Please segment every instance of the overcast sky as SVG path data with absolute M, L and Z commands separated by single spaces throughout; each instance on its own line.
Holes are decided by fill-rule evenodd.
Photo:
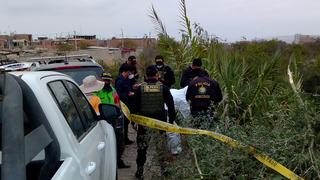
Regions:
M 179 30 L 181 27 L 179 23 L 179 0 L 0 0 L 0 33 L 16 32 L 17 33 L 31 33 L 35 36 L 55 36 L 71 34 L 75 32 L 78 34 L 96 34 L 99 38 L 121 37 L 121 30 L 123 30 L 124 37 L 141 37 L 149 33 L 153 36 L 157 36 L 153 24 L 148 16 L 152 4 L 154 6 L 165 25 L 169 34 L 174 37 L 179 37 Z M 211 34 L 213 34 L 229 41 L 240 40 L 243 36 L 249 39 L 289 35 L 293 35 L 297 33 L 303 34 L 320 35 L 320 0 L 186 0 L 187 4 L 188 14 L 192 23 L 197 22 Z

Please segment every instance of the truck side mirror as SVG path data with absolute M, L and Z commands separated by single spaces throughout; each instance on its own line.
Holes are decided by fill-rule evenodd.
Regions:
M 108 121 L 108 122 L 112 122 L 114 119 L 118 119 L 120 115 L 121 116 L 122 115 L 121 111 L 119 107 L 113 104 L 99 104 L 99 110 L 101 118 Z
M 115 128 L 113 129 L 123 130 L 124 120 L 123 116 L 122 115 L 121 109 L 117 106 L 113 104 L 99 104 L 100 119 L 106 120 L 109 123 Z

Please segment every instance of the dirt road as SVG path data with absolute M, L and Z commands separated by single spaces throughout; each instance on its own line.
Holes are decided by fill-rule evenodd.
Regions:
M 122 156 L 122 158 L 126 164 L 130 165 L 131 167 L 132 168 L 122 169 L 118 169 L 118 180 L 134 180 L 136 179 L 134 175 L 136 170 L 136 164 L 135 160 L 137 155 L 137 148 L 136 141 L 134 144 L 130 145 L 126 145 L 124 153 Z M 131 128 L 131 125 L 129 125 L 129 137 L 131 140 L 135 140 L 136 138 L 136 131 Z
M 118 180 L 136 180 L 135 175 L 134 177 L 136 170 L 137 166 L 136 165 L 137 147 L 136 142 L 131 145 L 126 145 L 126 147 L 123 156 L 122 154 L 122 158 L 126 164 L 130 165 L 132 167 L 125 169 L 118 169 Z M 160 169 L 153 159 L 155 153 L 155 149 L 149 146 L 149 148 L 147 154 L 147 159 L 146 163 L 144 167 L 144 180 L 157 179 L 157 177 L 161 177 L 160 174 Z M 136 131 L 132 128 L 130 124 L 129 125 L 129 130 L 128 128 L 129 138 L 132 140 L 136 141 Z

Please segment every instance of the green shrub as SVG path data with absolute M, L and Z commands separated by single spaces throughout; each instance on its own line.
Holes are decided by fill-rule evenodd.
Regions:
M 179 82 L 181 72 L 191 61 L 195 57 L 201 57 L 204 61 L 204 66 L 212 77 L 218 81 L 223 91 L 224 98 L 216 109 L 216 120 L 205 117 L 199 117 L 202 123 L 201 127 L 221 133 L 241 142 L 256 147 L 257 149 L 306 179 L 320 179 L 320 111 L 319 100 L 311 95 L 319 92 L 319 85 L 317 81 L 320 75 L 319 59 L 320 55 L 320 44 L 290 45 L 275 40 L 258 42 L 242 42 L 231 44 L 220 43 L 219 38 L 208 38 L 207 33 L 197 23 L 192 26 L 187 15 L 185 0 L 181 0 L 180 9 L 182 22 L 181 41 L 176 41 L 167 34 L 163 24 L 153 7 L 151 16 L 159 32 L 159 39 L 157 51 L 162 53 L 174 68 Z M 226 145 L 211 138 L 202 136 L 184 136 L 185 148 L 185 153 L 168 167 L 172 173 L 170 179 L 201 179 L 193 158 L 194 152 L 204 179 L 279 179 L 283 178 L 280 174 L 268 168 L 249 155 L 237 149 L 232 149 Z M 180 125 L 187 127 L 193 127 L 192 121 L 187 119 L 179 119 Z M 311 94 L 305 93 L 300 84 L 309 89 Z

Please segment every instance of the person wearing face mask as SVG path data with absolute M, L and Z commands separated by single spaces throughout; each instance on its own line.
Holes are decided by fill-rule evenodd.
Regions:
M 101 78 L 101 80 L 105 82 L 103 89 L 102 89 L 94 94 L 99 97 L 100 97 L 101 101 L 101 103 L 106 104 L 114 104 L 120 107 L 120 99 L 114 87 L 113 88 L 111 84 L 112 80 L 112 77 L 110 73 L 102 73 Z
M 159 81 L 163 83 L 162 84 L 168 87 L 169 88 L 171 88 L 172 84 L 173 86 L 175 82 L 175 78 L 173 70 L 168 66 L 164 64 L 164 60 L 163 56 L 159 55 L 158 54 L 155 58 L 155 67 L 157 68 L 159 75 Z
M 121 74 L 125 65 L 132 65 L 133 68 L 132 73 L 133 75 L 130 76 L 131 81 L 132 85 L 134 85 L 139 77 L 139 73 L 138 75 L 136 64 L 137 66 L 137 60 L 135 56 L 129 56 L 127 61 L 120 66 L 119 70 L 119 74 Z
M 169 118 L 169 123 L 173 124 L 175 120 L 176 115 L 175 111 L 173 98 L 171 93 L 168 87 L 164 86 L 158 79 L 159 74 L 157 68 L 153 65 L 146 67 L 146 77 L 145 81 L 139 87 L 136 92 L 136 104 L 137 110 L 136 114 L 148 117 L 157 119 L 162 121 L 167 122 L 167 114 Z M 137 131 L 137 136 L 136 140 L 137 144 L 137 156 L 136 160 L 137 166 L 137 170 L 135 176 L 140 179 L 143 179 L 144 169 L 144 165 L 146 161 L 147 156 L 147 150 L 149 146 L 150 136 L 150 129 L 144 126 L 136 124 L 134 127 Z M 161 172 L 163 175 L 167 174 L 166 167 L 167 163 L 165 157 L 166 157 L 165 142 L 165 133 L 161 132 L 157 138 L 157 144 L 155 145 L 157 150 L 157 158 L 160 164 Z M 168 109 L 168 115 L 166 112 L 164 103 Z
M 188 68 L 183 71 L 180 83 L 181 88 L 183 88 L 189 85 L 192 80 L 197 76 L 204 76 L 209 77 L 209 76 L 208 72 L 204 69 L 202 67 L 202 60 L 200 58 L 197 58 L 193 59 L 192 65 L 188 67 Z
M 121 74 L 119 76 L 116 80 L 115 84 L 115 88 L 119 96 L 121 101 L 127 105 L 130 110 L 130 111 L 134 112 L 134 107 L 135 107 L 134 103 L 135 103 L 133 87 L 130 77 L 131 78 L 135 77 L 131 75 L 133 75 L 134 68 L 133 66 L 129 64 L 124 64 L 126 65 L 123 65 Z M 125 117 L 124 128 L 124 132 L 125 144 L 128 145 L 132 144 L 133 142 L 128 137 L 128 125 L 130 121 L 126 118 Z

